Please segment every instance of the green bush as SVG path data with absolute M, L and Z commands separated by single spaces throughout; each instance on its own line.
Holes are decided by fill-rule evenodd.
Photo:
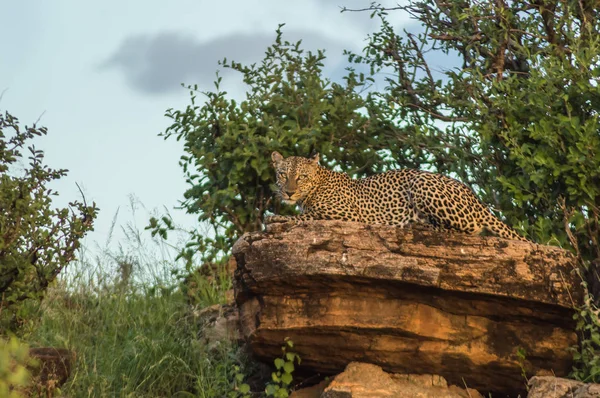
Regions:
M 208 221 L 215 231 L 212 239 L 195 232 L 193 242 L 185 253 L 188 257 L 199 251 L 211 259 L 218 253 L 228 252 L 234 239 L 244 232 L 260 230 L 265 211 L 290 212 L 290 209 L 279 209 L 279 203 L 273 200 L 273 182 L 270 158 L 272 151 L 278 150 L 284 155 L 307 155 L 313 151 L 322 152 L 327 165 L 354 171 L 355 175 L 365 175 L 382 169 L 386 163 L 379 150 L 387 148 L 387 139 L 370 126 L 365 110 L 370 106 L 360 93 L 370 81 L 364 75 L 351 72 L 346 76 L 343 84 L 333 82 L 323 76 L 324 52 L 303 52 L 299 44 L 282 40 L 282 32 L 278 28 L 275 43 L 267 49 L 265 58 L 260 64 L 247 66 L 225 60 L 220 65 L 241 73 L 243 81 L 248 87 L 246 98 L 239 103 L 220 90 L 221 77 L 216 80 L 216 91 L 201 93 L 196 85 L 189 86 L 192 104 L 183 110 L 168 110 L 167 115 L 173 122 L 163 135 L 183 140 L 186 154 L 180 158 L 189 187 L 185 193 L 183 206 L 188 213 L 197 214 L 200 221 Z M 169 218 L 151 220 L 150 229 L 164 234 L 169 227 Z M 198 105 L 200 93 L 207 102 Z
M 515 1 L 507 2 L 479 2 L 465 8 L 461 2 L 443 3 L 431 1 L 414 1 L 393 11 L 408 13 L 422 25 L 423 33 L 396 32 L 387 19 L 388 10 L 373 5 L 373 16 L 379 18 L 383 28 L 371 37 L 363 55 L 351 54 L 349 60 L 371 67 L 375 74 L 386 76 L 387 89 L 371 94 L 380 104 L 377 120 L 395 124 L 409 123 L 420 139 L 427 163 L 439 171 L 456 175 L 476 190 L 486 202 L 500 209 L 508 222 L 539 242 L 571 247 L 585 262 L 600 258 L 600 126 L 598 111 L 600 107 L 600 17 L 591 7 L 592 3 Z M 460 66 L 439 73 L 428 59 L 433 52 L 458 58 Z
M 8 339 L 0 338 L 0 397 L 15 398 L 25 396 L 25 389 L 29 384 L 31 376 L 27 367 L 32 363 L 29 357 L 29 346 L 14 337 Z
M 27 321 L 27 315 L 22 313 L 22 303 L 29 299 L 40 300 L 49 285 L 66 266 L 74 259 L 81 240 L 87 232 L 93 229 L 93 222 L 97 213 L 95 205 L 90 206 L 76 201 L 69 203 L 68 207 L 61 209 L 52 209 L 52 199 L 57 193 L 47 187 L 49 183 L 66 175 L 67 170 L 49 168 L 43 164 L 43 152 L 32 146 L 27 147 L 30 154 L 28 164 L 21 173 L 16 168 L 23 157 L 22 150 L 32 138 L 46 134 L 45 128 L 30 127 L 20 128 L 17 119 L 8 113 L 0 114 L 0 265 L 0 332 L 3 328 L 16 330 L 21 323 Z
M 174 260 L 169 245 L 159 240 L 150 242 L 131 224 L 123 229 L 126 236 L 117 249 L 106 248 L 95 251 L 91 257 L 85 250 L 80 252 L 76 261 L 70 264 L 68 272 L 60 276 L 48 290 L 46 299 L 41 302 L 30 301 L 26 304 L 27 310 L 35 321 L 20 330 L 26 340 L 31 346 L 49 346 L 68 349 L 76 353 L 76 360 L 68 381 L 61 389 L 65 396 L 107 397 L 118 396 L 141 397 L 189 397 L 222 398 L 235 389 L 235 366 L 246 372 L 246 362 L 238 347 L 225 338 L 209 346 L 206 342 L 201 329 L 205 322 L 196 315 L 203 306 L 213 304 L 211 300 L 194 302 L 195 306 L 189 305 L 189 299 L 180 287 L 182 275 L 174 271 L 183 269 L 183 264 Z M 214 299 L 225 295 L 219 288 L 229 288 L 229 285 L 213 284 L 208 298 Z
M 372 16 L 381 20 L 381 30 L 371 36 L 363 54 L 349 54 L 349 61 L 371 72 L 366 76 L 350 68 L 342 83 L 334 83 L 322 75 L 324 53 L 303 53 L 299 43 L 283 42 L 281 30 L 260 64 L 247 66 L 224 60 L 222 66 L 240 72 L 249 89 L 245 99 L 238 103 L 218 88 L 222 78 L 216 81 L 216 91 L 203 93 L 207 102 L 198 105 L 198 86 L 189 86 L 192 102 L 186 109 L 166 111 L 173 122 L 163 135 L 184 141 L 186 154 L 180 159 L 190 187 L 185 193 L 183 207 L 214 227 L 214 238 L 208 240 L 196 233 L 187 255 L 199 249 L 210 254 L 227 251 L 238 234 L 260 229 L 265 211 L 284 212 L 272 197 L 272 174 L 269 155 L 275 149 L 286 155 L 307 155 L 313 151 L 321 152 L 324 163 L 360 177 L 392 167 L 421 167 L 455 176 L 470 186 L 510 224 L 537 241 L 571 247 L 588 261 L 599 257 L 600 140 L 597 109 L 600 105 L 598 56 L 600 47 L 598 15 L 581 13 L 577 2 L 560 3 L 549 9 L 541 3 L 525 1 L 507 3 L 479 3 L 467 8 L 424 1 L 398 7 L 396 12 L 408 12 L 424 26 L 423 34 L 397 33 L 386 17 L 387 11 L 374 6 Z M 438 72 L 427 60 L 432 52 L 458 57 L 464 66 Z M 155 232 L 168 230 L 168 223 L 151 220 Z M 375 80 L 380 88 L 377 92 L 371 88 Z
M 597 269 L 600 263 L 600 16 L 594 2 L 578 1 L 550 2 L 529 0 L 486 2 L 444 2 L 421 0 L 387 10 L 373 3 L 370 16 L 379 20 L 382 28 L 371 36 L 362 54 L 348 53 L 350 66 L 342 84 L 332 82 L 323 76 L 324 53 L 304 53 L 298 43 L 283 42 L 280 28 L 262 63 L 250 66 L 224 61 L 221 66 L 240 72 L 249 89 L 245 99 L 238 103 L 219 89 L 220 77 L 213 92 L 205 92 L 206 103 L 198 104 L 198 86 L 189 86 L 193 102 L 185 110 L 169 110 L 166 115 L 174 121 L 163 135 L 184 141 L 185 154 L 180 160 L 189 184 L 182 207 L 214 227 L 212 238 L 195 234 L 183 256 L 190 258 L 198 249 L 209 258 L 228 252 L 234 239 L 242 233 L 261 229 L 265 211 L 290 212 L 274 202 L 269 153 L 276 150 L 287 156 L 321 152 L 324 164 L 360 177 L 392 167 L 418 167 L 455 176 L 474 189 L 499 217 L 533 240 L 568 248 L 578 257 L 596 302 L 600 301 L 600 282 Z M 420 25 L 418 33 L 400 32 L 387 19 L 388 12 L 404 12 Z M 442 70 L 431 60 L 433 55 L 458 60 L 456 67 Z M 153 219 L 150 228 L 164 236 L 169 228 L 169 219 Z M 587 350 L 583 358 L 597 357 L 597 351 Z M 581 329 L 583 339 L 588 339 L 590 331 Z

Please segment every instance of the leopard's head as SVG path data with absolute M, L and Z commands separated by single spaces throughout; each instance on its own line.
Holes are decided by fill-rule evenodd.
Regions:
M 272 152 L 272 160 L 276 175 L 276 183 L 279 189 L 277 194 L 285 204 L 291 205 L 302 202 L 311 191 L 317 182 L 319 166 L 319 153 L 310 158 L 292 156 L 285 159 L 279 152 Z

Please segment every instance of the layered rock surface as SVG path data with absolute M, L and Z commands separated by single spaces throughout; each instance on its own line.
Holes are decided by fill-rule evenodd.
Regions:
M 600 397 L 600 384 L 586 384 L 578 381 L 548 376 L 537 376 L 530 379 L 528 384 L 529 388 L 528 398 L 596 398 Z
M 336 398 L 340 397 L 351 398 L 427 398 L 431 397 L 440 398 L 484 398 L 476 390 L 464 389 L 454 386 L 448 386 L 446 380 L 436 375 L 407 375 L 389 374 L 385 372 L 378 366 L 370 364 L 352 362 L 346 368 L 344 372 L 336 376 L 331 380 L 326 380 L 317 385 L 296 391 L 291 394 L 289 398 Z
M 576 343 L 571 307 L 581 299 L 579 278 L 572 272 L 575 264 L 571 256 L 561 249 L 499 238 L 438 233 L 426 230 L 334 221 L 270 224 L 265 233 L 246 234 L 233 246 L 236 259 L 235 288 L 242 331 L 255 355 L 269 362 L 280 354 L 280 346 L 286 336 L 291 338 L 305 368 L 331 374 L 340 372 L 352 361 L 373 363 L 392 373 L 435 374 L 443 376 L 451 384 L 471 387 L 484 392 L 513 393 L 525 390 L 522 365 L 530 375 L 542 370 L 551 370 L 561 377 L 571 369 L 569 347 Z M 518 350 L 526 354 L 525 361 L 519 359 Z

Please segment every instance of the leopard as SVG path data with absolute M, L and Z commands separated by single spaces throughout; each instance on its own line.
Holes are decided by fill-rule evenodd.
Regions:
M 285 158 L 276 150 L 271 156 L 272 164 L 275 170 L 277 188 L 275 195 L 285 204 L 298 206 L 302 213 L 292 216 L 273 215 L 265 218 L 265 224 L 295 221 L 328 220 L 352 221 L 370 224 L 384 224 L 405 227 L 410 224 L 420 224 L 437 231 L 458 232 L 474 235 L 481 234 L 484 230 L 502 238 L 524 241 L 530 241 L 496 217 L 468 186 L 453 178 L 437 173 L 416 169 L 406 168 L 388 171 L 363 178 L 354 179 L 345 173 L 331 170 L 319 164 L 320 154 L 316 154 L 311 157 L 292 156 Z

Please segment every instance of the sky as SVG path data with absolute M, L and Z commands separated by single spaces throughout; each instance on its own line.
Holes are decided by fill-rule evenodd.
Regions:
M 189 103 L 189 93 L 180 84 L 198 84 L 201 90 L 212 90 L 218 60 L 225 58 L 248 63 L 261 60 L 268 45 L 273 42 L 277 25 L 285 22 L 284 39 L 292 40 L 303 39 L 305 49 L 325 49 L 328 57 L 326 72 L 334 77 L 343 70 L 346 60 L 342 53 L 344 49 L 359 51 L 364 47 L 367 35 L 377 30 L 379 24 L 366 13 L 340 13 L 340 7 L 359 8 L 369 7 L 370 1 L 346 0 L 306 0 L 301 2 L 266 0 L 205 1 L 201 0 L 104 0 L 100 2 L 73 0 L 0 0 L 0 46 L 2 53 L 0 64 L 0 112 L 8 111 L 25 125 L 37 124 L 48 128 L 48 135 L 34 141 L 36 148 L 44 150 L 46 162 L 50 167 L 69 169 L 69 175 L 52 186 L 61 194 L 55 203 L 62 206 L 80 196 L 76 183 L 80 185 L 88 202 L 95 202 L 101 208 L 94 230 L 85 241 L 105 244 L 115 215 L 117 227 L 132 222 L 142 229 L 147 223 L 149 212 L 169 210 L 176 223 L 185 227 L 195 227 L 195 217 L 175 209 L 187 187 L 178 159 L 183 153 L 182 144 L 174 139 L 165 140 L 158 136 L 170 123 L 164 115 L 167 108 L 184 109 Z M 225 87 L 232 97 L 242 97 L 245 89 L 238 76 L 222 72 Z M 392 13 L 389 19 L 400 30 L 411 23 L 404 13 Z M 132 212 L 130 205 L 132 196 L 145 207 Z M 393 7 L 397 2 L 381 2 Z M 118 229 L 112 241 L 118 241 Z

